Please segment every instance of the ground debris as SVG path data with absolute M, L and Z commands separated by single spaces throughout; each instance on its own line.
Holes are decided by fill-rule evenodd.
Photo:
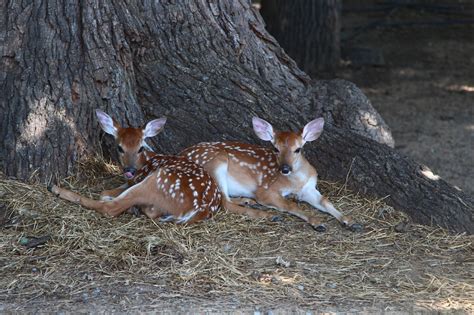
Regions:
M 27 249 L 34 248 L 41 246 L 47 243 L 51 238 L 49 235 L 44 235 L 46 236 L 36 237 L 22 237 L 20 240 L 20 244 L 26 247 Z
M 13 228 L 1 227 L 0 250 L 0 288 L 0 300 L 10 303 L 18 301 L 60 300 L 63 306 L 78 300 L 93 307 L 97 301 L 108 301 L 124 312 L 137 305 L 154 305 L 178 307 L 183 303 L 218 304 L 225 308 L 259 307 L 275 309 L 282 306 L 293 305 L 303 309 L 318 307 L 373 306 L 375 301 L 385 307 L 410 304 L 429 309 L 438 309 L 449 305 L 465 311 L 474 311 L 474 289 L 472 252 L 473 236 L 450 235 L 445 230 L 412 224 L 402 233 L 396 231 L 397 224 L 409 221 L 405 214 L 395 211 L 379 200 L 369 200 L 353 194 L 332 183 L 320 182 L 320 188 L 337 207 L 366 227 L 363 232 L 355 233 L 340 227 L 336 220 L 322 213 L 315 214 L 329 226 L 328 232 L 318 233 L 298 219 L 286 216 L 282 222 L 249 219 L 245 217 L 221 212 L 212 220 L 189 226 L 155 223 L 144 216 L 137 218 L 127 213 L 117 218 L 109 218 L 57 198 L 40 185 L 30 185 L 0 176 L 0 190 L 10 191 L 0 200 L 11 212 L 10 218 L 19 217 L 19 209 L 37 209 L 38 216 L 22 216 Z M 68 187 L 83 194 L 97 197 L 101 190 L 120 183 L 120 177 L 115 178 L 109 173 L 100 176 L 110 178 L 108 183 L 88 177 L 86 182 L 73 178 L 66 179 Z M 18 243 L 23 236 L 35 251 Z M 379 209 L 385 209 L 381 217 Z
M 291 263 L 288 261 L 284 260 L 281 256 L 277 256 L 276 261 L 275 261 L 277 265 L 282 266 L 287 268 L 290 267 Z

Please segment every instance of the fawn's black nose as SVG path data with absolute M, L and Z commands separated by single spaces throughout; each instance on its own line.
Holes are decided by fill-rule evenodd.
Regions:
M 130 167 L 126 167 L 128 168 L 124 168 L 123 172 L 125 177 L 128 179 L 133 178 L 133 177 L 135 174 L 137 170 L 135 169 L 137 168 Z
M 280 169 L 281 173 L 285 175 L 289 174 L 292 170 L 290 166 L 286 164 L 282 164 L 284 165 L 281 165 Z

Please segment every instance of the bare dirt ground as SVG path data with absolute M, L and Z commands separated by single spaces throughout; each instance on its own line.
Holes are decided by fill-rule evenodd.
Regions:
M 470 194 L 474 194 L 474 27 L 470 25 L 458 26 L 454 25 L 416 26 L 411 27 L 391 28 L 372 28 L 362 33 L 349 43 L 354 46 L 379 49 L 385 60 L 385 66 L 345 66 L 337 75 L 354 82 L 363 90 L 391 128 L 398 150 L 431 168 L 434 173 L 439 175 L 447 181 Z M 403 10 L 393 15 L 388 21 L 414 21 L 425 22 L 439 20 L 440 16 L 411 10 Z M 368 23 L 367 14 L 346 14 L 343 18 L 346 26 L 363 25 Z M 373 20 L 384 16 L 380 13 L 370 15 Z

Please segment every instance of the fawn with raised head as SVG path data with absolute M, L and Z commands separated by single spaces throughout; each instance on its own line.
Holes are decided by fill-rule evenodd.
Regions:
M 132 128 L 134 127 L 125 128 L 121 127 L 117 121 L 104 112 L 97 109 L 96 114 L 100 125 L 103 131 L 115 138 L 120 161 L 123 170 L 123 174 L 126 179 L 132 179 L 136 171 L 146 164 L 146 162 L 154 153 L 150 146 L 144 141 L 148 138 L 156 136 L 163 128 L 166 122 L 166 118 L 160 118 L 148 122 L 144 128 Z
M 133 206 L 138 206 L 149 218 L 180 223 L 193 223 L 210 217 L 222 207 L 223 201 L 220 191 L 214 180 L 203 168 L 182 156 L 171 156 L 156 154 L 146 145 L 145 138 L 157 135 L 164 125 L 167 119 L 161 118 L 150 122 L 143 128 L 123 128 L 107 114 L 98 110 L 96 113 L 102 128 L 105 132 L 114 136 L 125 176 L 128 180 L 126 184 L 114 190 L 106 191 L 101 194 L 101 201 L 91 199 L 54 185 L 48 186 L 49 190 L 62 198 L 111 216 L 117 216 Z
M 304 201 L 316 208 L 333 216 L 343 225 L 353 230 L 357 231 L 362 229 L 362 225 L 353 222 L 350 218 L 343 215 L 316 189 L 317 181 L 317 171 L 306 159 L 301 152 L 305 143 L 316 140 L 322 132 L 324 124 L 323 118 L 318 118 L 306 124 L 302 131 L 298 132 L 285 131 L 281 132 L 275 131 L 270 123 L 255 116 L 252 121 L 254 131 L 259 138 L 265 141 L 269 141 L 273 144 L 274 150 L 260 146 L 235 142 L 222 142 L 200 143 L 186 149 L 180 153 L 205 168 L 217 182 L 225 200 L 230 204 L 239 203 L 243 201 L 252 203 L 253 201 L 247 198 L 255 199 L 257 203 L 298 217 L 312 225 L 318 231 L 326 231 L 326 225 L 313 216 L 309 216 L 299 209 L 297 204 L 285 198 L 290 195 L 295 195 L 298 200 Z M 240 212 L 255 217 L 264 217 L 263 210 L 246 208 Z M 230 197 L 245 197 L 232 199 Z
M 103 191 L 101 194 L 101 200 L 109 200 L 117 196 L 130 186 L 128 181 L 134 177 L 137 170 L 142 168 L 151 157 L 155 155 L 151 147 L 146 143 L 146 139 L 155 136 L 161 132 L 166 122 L 166 118 L 160 118 L 148 122 L 144 128 L 122 127 L 117 121 L 101 110 L 97 109 L 96 114 L 98 120 L 101 127 L 104 132 L 114 137 L 121 166 L 123 171 L 123 175 L 127 182 L 121 186 L 114 189 Z

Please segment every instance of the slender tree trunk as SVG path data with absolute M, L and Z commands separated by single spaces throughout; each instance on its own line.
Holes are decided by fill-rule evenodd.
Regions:
M 315 77 L 319 77 L 321 71 L 328 72 L 333 72 L 338 65 L 340 60 L 340 26 L 341 0 L 299 0 L 295 1 L 281 0 L 262 0 L 261 5 L 261 13 L 265 21 L 267 30 L 274 36 L 290 57 L 294 59 L 303 70 L 310 75 Z
M 173 153 L 199 141 L 231 139 L 256 142 L 250 124 L 252 115 L 258 115 L 281 128 L 301 128 L 303 124 L 317 116 L 325 116 L 327 127 L 320 141 L 308 147 L 307 154 L 323 178 L 344 181 L 350 168 L 349 187 L 382 197 L 390 194 L 386 201 L 411 214 L 417 222 L 438 224 L 456 231 L 473 232 L 472 200 L 442 181 L 428 181 L 417 173 L 418 165 L 406 158 L 401 157 L 386 145 L 394 145 L 389 129 L 358 88 L 345 81 L 311 81 L 282 50 L 274 39 L 265 31 L 261 17 L 248 1 L 146 1 L 140 2 L 91 0 L 77 3 L 63 0 L 25 3 L 0 1 L 0 37 L 1 57 L 0 80 L 0 139 L 0 159 L 4 173 L 26 179 L 35 174 L 43 179 L 53 174 L 64 176 L 70 172 L 75 161 L 100 149 L 99 128 L 93 110 L 100 107 L 126 125 L 138 125 L 151 118 L 165 116 L 169 119 L 164 133 L 156 137 L 155 143 L 162 152 Z M 422 194 L 428 202 L 420 202 Z M 104 146 L 106 153 L 111 146 Z

